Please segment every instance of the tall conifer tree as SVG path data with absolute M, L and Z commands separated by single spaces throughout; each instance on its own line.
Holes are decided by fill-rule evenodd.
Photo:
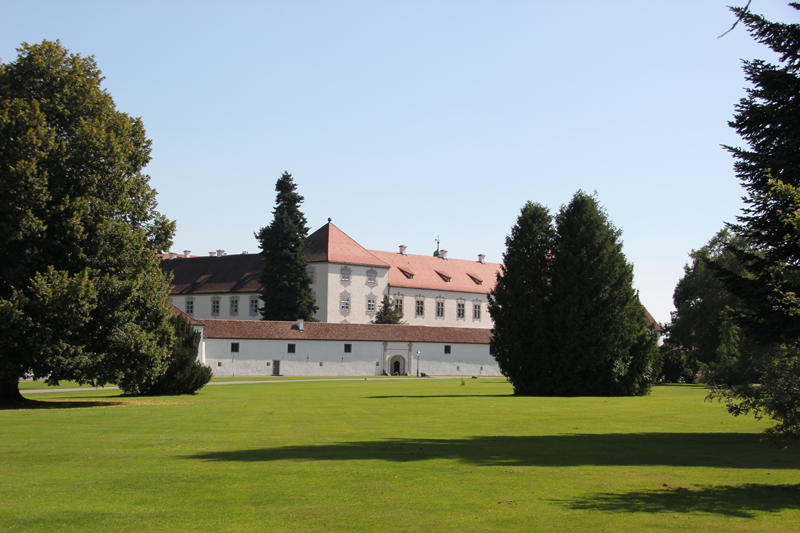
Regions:
M 551 324 L 548 306 L 549 292 L 548 281 L 554 232 L 552 225 L 552 217 L 547 208 L 537 203 L 528 202 L 522 208 L 516 224 L 506 239 L 506 250 L 495 287 L 489 296 L 489 311 L 494 323 L 491 350 L 503 374 L 507 376 L 514 387 L 515 394 L 526 395 L 544 394 L 552 380 L 554 363 L 549 330 Z
M 313 280 L 309 274 L 305 255 L 308 230 L 306 218 L 299 208 L 304 198 L 296 192 L 296 186 L 290 173 L 284 172 L 276 183 L 275 189 L 277 193 L 272 223 L 255 234 L 259 241 L 264 265 L 260 280 L 263 287 L 261 298 L 263 306 L 260 310 L 263 320 L 291 320 L 302 319 L 313 322 L 315 313 L 319 308 L 316 303 L 312 289 Z
M 552 329 L 560 370 L 557 374 L 559 382 L 554 384 L 563 395 L 634 395 L 646 393 L 657 375 L 656 362 L 658 358 L 654 333 L 648 330 L 644 310 L 632 286 L 633 268 L 622 253 L 621 232 L 611 222 L 595 197 L 578 190 L 568 205 L 562 207 L 556 218 L 557 233 L 554 241 L 550 288 L 552 319 L 557 326 Z
M 502 371 L 513 384 L 516 395 L 635 395 L 647 393 L 659 370 L 654 331 L 648 330 L 644 310 L 632 287 L 632 268 L 621 252 L 620 232 L 611 223 L 595 198 L 578 191 L 568 206 L 562 207 L 554 222 L 546 207 L 528 202 L 506 241 L 507 249 L 497 283 L 489 297 L 489 310 L 494 322 L 491 350 Z
M 737 414 L 753 412 L 759 417 L 767 415 L 777 424 L 767 430 L 768 438 L 777 443 L 789 438 L 800 439 L 800 296 L 800 97 L 800 25 L 770 22 L 744 8 L 731 8 L 754 38 L 778 54 L 779 65 L 760 60 L 743 61 L 746 80 L 752 84 L 736 107 L 735 119 L 728 124 L 746 141 L 747 147 L 726 147 L 735 159 L 734 167 L 741 184 L 746 188 L 745 207 L 737 223 L 728 226 L 752 248 L 731 247 L 745 266 L 746 276 L 720 267 L 721 276 L 726 285 L 743 303 L 738 315 L 747 337 L 765 345 L 780 345 L 783 349 L 755 361 L 762 376 L 759 384 L 720 383 L 713 395 L 725 399 L 731 412 Z M 793 9 L 800 10 L 800 3 L 791 3 Z

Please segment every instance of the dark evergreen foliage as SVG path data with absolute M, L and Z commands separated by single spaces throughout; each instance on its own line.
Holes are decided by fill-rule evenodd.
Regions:
M 621 233 L 610 221 L 595 197 L 578 191 L 568 205 L 562 207 L 556 218 L 557 233 L 554 240 L 550 291 L 554 341 L 562 367 L 558 388 L 560 394 L 579 395 L 638 395 L 647 393 L 654 380 L 659 377 L 657 366 L 658 358 L 654 332 L 647 328 L 645 312 L 632 286 L 634 271 L 622 252 Z
M 167 369 L 151 386 L 141 393 L 148 395 L 172 395 L 193 394 L 207 384 L 212 376 L 212 369 L 197 361 L 198 348 L 201 338 L 201 334 L 195 331 L 192 325 L 181 315 L 170 317 L 170 323 L 174 329 L 176 340 L 170 357 L 167 363 Z
M 403 320 L 403 311 L 394 306 L 392 298 L 388 295 L 385 295 L 374 318 L 371 323 L 378 324 L 404 324 Z
M 157 211 L 156 194 L 142 170 L 149 160 L 151 147 L 141 121 L 117 110 L 111 96 L 101 88 L 102 76 L 93 58 L 70 53 L 57 42 L 44 41 L 35 45 L 23 44 L 15 61 L 0 66 L 0 401 L 20 400 L 17 382 L 23 377 L 45 378 L 50 385 L 66 379 L 97 385 L 116 383 L 126 392 L 139 392 L 161 374 L 172 340 L 167 299 L 170 286 L 159 268 L 158 252 L 168 249 L 175 226 Z
M 780 65 L 774 65 L 761 60 L 743 61 L 745 77 L 751 83 L 746 96 L 737 104 L 734 120 L 729 123 L 746 142 L 747 147 L 726 147 L 735 159 L 735 172 L 746 190 L 745 207 L 736 224 L 728 226 L 751 247 L 731 245 L 730 249 L 744 265 L 745 275 L 720 266 L 718 273 L 725 285 L 742 303 L 735 326 L 743 328 L 748 339 L 771 348 L 752 357 L 752 365 L 761 372 L 759 384 L 737 384 L 720 381 L 712 396 L 723 399 L 734 414 L 753 412 L 758 416 L 768 416 L 777 424 L 767 432 L 773 443 L 800 438 L 800 363 L 797 358 L 800 347 L 800 191 L 800 49 L 800 25 L 771 22 L 742 8 L 731 8 L 754 38 L 778 54 Z M 800 10 L 800 4 L 792 3 L 793 8 Z
M 644 395 L 658 376 L 659 364 L 654 332 L 647 328 L 644 310 L 632 288 L 632 268 L 622 253 L 619 232 L 610 222 L 595 198 L 579 191 L 553 220 L 546 207 L 528 202 L 506 242 L 507 248 L 498 282 L 489 299 L 489 310 L 494 322 L 492 351 L 503 373 L 509 377 L 517 395 Z
M 525 395 L 547 394 L 551 383 L 560 371 L 559 362 L 554 358 L 551 346 L 548 279 L 554 234 L 551 215 L 546 207 L 536 203 L 528 202 L 523 207 L 515 225 L 506 239 L 506 250 L 495 287 L 489 296 L 488 308 L 494 323 L 491 345 L 491 352 L 497 361 L 502 373 L 509 378 L 516 394 Z
M 290 320 L 303 319 L 307 321 L 314 321 L 314 314 L 319 308 L 316 304 L 312 289 L 313 280 L 309 274 L 305 254 L 308 231 L 306 218 L 299 208 L 304 198 L 296 192 L 296 186 L 290 173 L 285 172 L 277 181 L 275 189 L 277 193 L 272 223 L 256 233 L 262 253 L 264 265 L 260 280 L 264 288 L 261 297 L 263 306 L 260 310 L 263 320 Z

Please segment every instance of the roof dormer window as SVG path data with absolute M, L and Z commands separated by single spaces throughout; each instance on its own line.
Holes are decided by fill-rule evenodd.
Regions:
M 449 274 L 443 271 L 437 270 L 434 271 L 441 277 L 443 281 L 448 282 L 450 282 L 452 278 Z

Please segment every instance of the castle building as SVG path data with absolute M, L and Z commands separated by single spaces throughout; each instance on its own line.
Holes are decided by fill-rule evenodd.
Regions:
M 367 250 L 330 222 L 308 237 L 306 255 L 313 284 L 313 289 L 319 310 L 315 317 L 320 323 L 367 324 L 373 319 L 385 295 L 391 296 L 395 306 L 402 308 L 404 320 L 408 325 L 490 329 L 493 325 L 487 308 L 487 296 L 494 286 L 501 265 L 485 262 L 482 254 L 475 261 L 448 258 L 446 249 L 431 256 L 407 254 L 405 246 L 400 246 L 397 252 Z M 172 304 L 195 319 L 258 320 L 262 287 L 259 281 L 262 263 L 260 254 L 226 255 L 222 249 L 205 257 L 179 256 L 172 254 L 162 262 L 162 269 L 173 274 L 171 295 Z

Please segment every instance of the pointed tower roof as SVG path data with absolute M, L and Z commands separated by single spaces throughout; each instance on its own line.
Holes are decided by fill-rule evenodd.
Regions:
M 306 258 L 309 263 L 318 262 L 327 262 L 360 265 L 390 268 L 389 264 L 379 259 L 351 238 L 330 222 L 327 223 L 308 237 L 306 241 Z

